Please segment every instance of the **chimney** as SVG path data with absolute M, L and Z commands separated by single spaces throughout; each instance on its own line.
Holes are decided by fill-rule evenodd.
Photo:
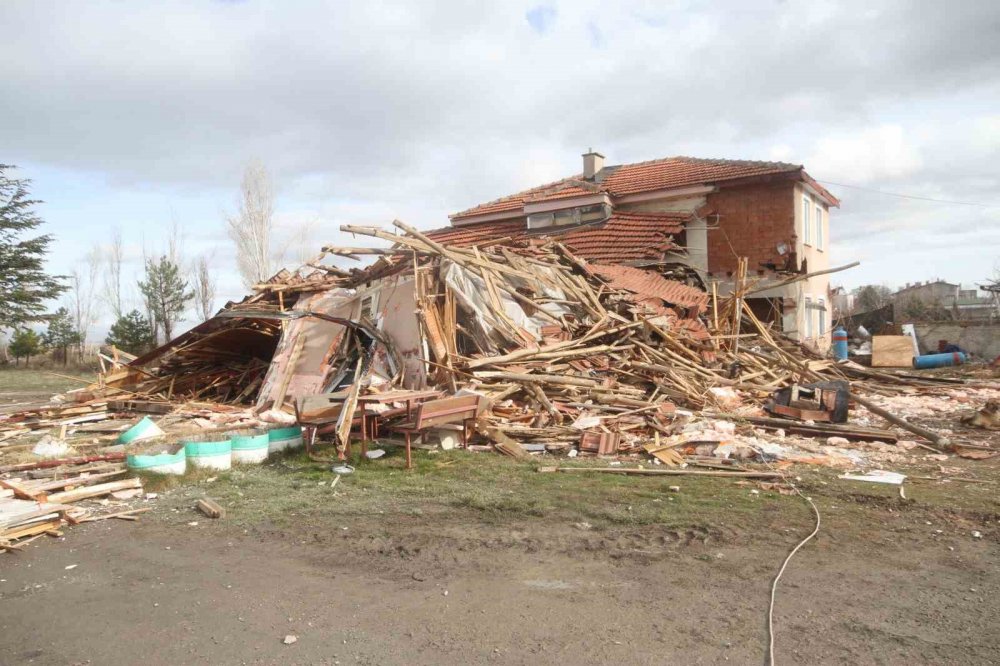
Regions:
M 592 180 L 595 176 L 604 166 L 604 155 L 594 151 L 591 147 L 587 153 L 583 154 L 583 175 L 584 179 Z

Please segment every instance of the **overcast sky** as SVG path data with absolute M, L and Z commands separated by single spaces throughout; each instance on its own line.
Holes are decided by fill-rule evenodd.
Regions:
M 580 153 L 593 146 L 613 165 L 674 155 L 798 162 L 844 201 L 831 216 L 832 262 L 862 261 L 862 266 L 834 279 L 850 287 L 872 282 L 892 285 L 939 277 L 970 284 L 992 275 L 1000 253 L 1000 3 L 983 1 L 921 2 L 788 0 L 765 2 L 496 2 L 266 2 L 56 2 L 5 0 L 0 4 L 0 57 L 6 65 L 0 81 L 0 162 L 18 164 L 45 203 L 39 211 L 57 238 L 50 267 L 64 273 L 119 226 L 129 248 L 130 274 L 139 272 L 142 251 L 159 252 L 172 223 L 182 228 L 187 255 L 211 254 L 220 283 L 220 301 L 241 295 L 222 215 L 234 209 L 242 165 L 260 158 L 274 174 L 281 238 L 308 235 L 308 251 L 341 239 L 340 224 L 386 224 L 396 216 L 421 228 L 445 226 L 448 212 L 580 171 Z M 302 243 L 279 239 L 290 260 L 306 251 Z M 869 189 L 945 201 L 949 203 L 877 194 Z

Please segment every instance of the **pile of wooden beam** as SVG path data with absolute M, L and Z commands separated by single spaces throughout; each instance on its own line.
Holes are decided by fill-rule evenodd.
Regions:
M 727 298 L 710 297 L 703 290 L 667 279 L 653 271 L 591 264 L 573 255 L 570 249 L 553 242 L 516 248 L 501 246 L 462 248 L 440 244 L 401 222 L 394 223 L 405 236 L 369 227 L 344 226 L 341 230 L 393 242 L 393 248 L 376 250 L 384 262 L 396 261 L 417 276 L 417 310 L 436 383 L 443 389 L 472 389 L 489 397 L 491 404 L 477 430 L 508 454 L 515 446 L 600 453 L 640 452 L 658 436 L 675 434 L 673 418 L 676 408 L 731 412 L 733 400 L 750 407 L 760 406 L 776 390 L 790 385 L 850 379 L 838 366 L 760 322 L 745 300 L 757 287 L 741 261 L 734 292 Z M 904 383 L 858 367 L 852 368 L 853 390 L 896 391 Z M 891 432 L 847 427 L 829 428 L 822 424 L 798 430 L 816 436 L 835 434 L 860 439 L 896 440 Z M 479 291 L 481 310 L 475 311 L 443 276 L 456 266 Z M 365 249 L 325 247 L 325 251 L 344 256 L 365 255 Z M 541 336 L 524 328 L 525 317 L 539 323 Z M 516 306 L 524 317 L 511 316 Z
M 140 478 L 121 478 L 129 473 L 122 463 L 97 461 L 79 465 L 67 464 L 51 467 L 41 463 L 20 465 L 0 479 L 0 550 L 15 552 L 29 540 L 45 535 L 61 536 L 63 526 L 110 518 L 136 520 L 136 514 L 144 512 L 147 508 L 105 511 L 96 514 L 93 509 L 76 504 L 84 500 L 110 496 L 122 500 L 138 496 L 143 491 Z

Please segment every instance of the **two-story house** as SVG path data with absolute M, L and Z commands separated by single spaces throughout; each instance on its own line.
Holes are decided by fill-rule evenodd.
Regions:
M 830 313 L 829 280 L 826 274 L 779 286 L 793 274 L 812 273 L 829 267 L 829 211 L 841 202 L 807 174 L 800 164 L 673 157 L 632 164 L 605 166 L 603 155 L 592 151 L 583 155 L 583 173 L 484 203 L 450 216 L 451 226 L 427 234 L 439 242 L 464 246 L 498 243 L 514 244 L 558 240 L 582 258 L 602 263 L 622 264 L 658 270 L 665 275 L 709 288 L 714 281 L 721 296 L 730 292 L 739 257 L 747 257 L 756 292 L 748 302 L 762 320 L 779 323 L 781 329 L 822 349 L 829 345 Z

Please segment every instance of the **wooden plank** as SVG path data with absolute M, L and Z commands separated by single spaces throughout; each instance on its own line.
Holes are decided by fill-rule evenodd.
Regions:
M 913 351 L 913 340 L 908 336 L 902 335 L 898 336 L 872 336 L 872 367 L 912 367 Z
M 46 497 L 44 491 L 37 490 L 17 482 L 10 480 L 0 479 L 0 487 L 13 491 L 15 497 L 25 500 L 39 501 L 45 501 Z
M 655 476 L 659 475 L 721 477 L 764 479 L 776 479 L 783 478 L 783 474 L 776 472 L 737 471 L 710 470 L 670 469 L 649 469 L 610 467 L 557 467 L 555 468 L 540 468 L 539 471 L 553 471 L 571 473 L 606 473 L 630 475 L 640 475 Z
M 495 427 L 485 427 L 481 429 L 482 434 L 494 442 L 496 449 L 502 453 L 520 460 L 525 460 L 531 457 L 529 453 L 522 447 L 520 443 L 505 434 Z
M 127 473 L 128 469 L 119 469 L 111 472 L 76 476 L 33 484 L 27 487 L 33 491 L 48 491 L 71 487 L 79 487 L 93 485 L 100 481 L 105 481 L 116 476 L 119 476 Z
M 128 510 L 86 518 L 78 522 L 90 522 L 99 521 L 112 518 L 136 519 L 135 514 L 141 513 L 152 510 L 151 506 L 142 508 Z
M 105 495 L 115 491 L 142 487 L 142 481 L 138 478 L 133 478 L 120 481 L 106 483 L 53 494 L 49 496 L 49 500 L 53 502 L 69 503 L 83 499 Z
M 196 508 L 208 517 L 214 519 L 225 518 L 226 513 L 225 508 L 218 504 L 216 501 L 209 498 L 198 499 L 196 503 Z

